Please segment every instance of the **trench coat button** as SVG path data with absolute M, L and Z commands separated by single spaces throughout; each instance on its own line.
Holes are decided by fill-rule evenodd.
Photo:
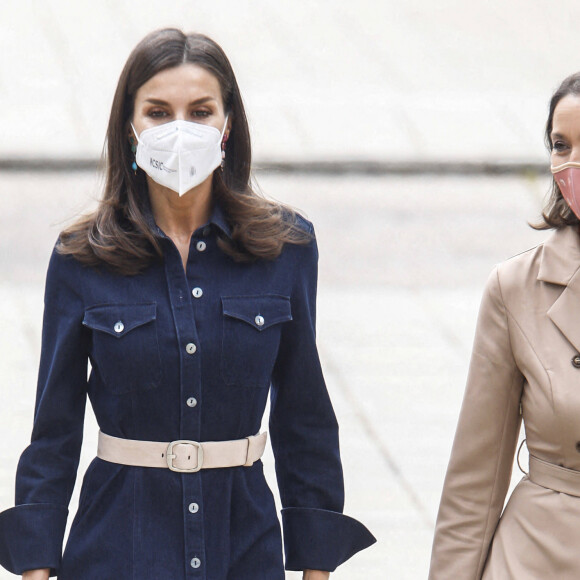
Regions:
M 197 401 L 196 398 L 192 397 L 189 397 L 186 402 L 188 406 L 193 408 L 194 407 L 197 405 Z
M 193 343 L 188 343 L 186 346 L 186 352 L 191 355 L 195 353 L 197 349 L 196 345 Z
M 580 368 L 580 354 L 578 354 L 573 357 L 571 361 L 573 366 L 576 368 Z
M 191 561 L 190 563 L 191 567 L 196 569 L 200 567 L 201 563 L 200 559 L 196 557 L 194 557 Z
M 114 331 L 117 333 L 119 333 L 123 332 L 124 328 L 124 325 L 122 321 L 117 321 L 114 326 Z
M 205 251 L 207 246 L 206 242 L 202 241 L 198 241 L 196 245 L 196 249 L 200 252 L 201 252 Z
M 203 290 L 201 288 L 197 287 L 192 289 L 192 294 L 194 298 L 198 298 L 202 297 L 203 294 Z
M 263 317 L 264 316 L 258 315 L 255 318 L 255 322 L 257 326 L 263 326 L 265 321 Z
M 189 505 L 189 509 L 190 513 L 194 514 L 197 513 L 199 509 L 199 505 L 196 503 L 192 503 Z

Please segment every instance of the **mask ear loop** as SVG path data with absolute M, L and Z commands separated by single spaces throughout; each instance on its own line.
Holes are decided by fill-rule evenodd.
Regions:
M 131 150 L 135 157 L 132 163 L 131 167 L 135 175 L 137 174 L 137 169 L 138 167 L 136 161 L 136 157 L 137 145 L 140 141 L 136 131 L 131 121 L 130 124 L 134 135 L 130 136 Z
M 222 140 L 224 136 L 226 128 L 227 128 L 228 118 L 229 120 L 229 115 L 230 114 L 226 115 L 224 126 L 221 132 L 220 136 L 220 140 Z
M 225 151 L 226 145 L 229 135 L 225 135 L 225 131 L 227 126 L 229 115 L 226 115 L 224 126 L 220 136 L 221 146 L 221 158 L 222 156 L 220 167 L 221 171 L 223 172 L 225 165 L 226 152 Z
M 132 122 L 130 122 L 130 125 L 133 131 L 133 134 L 137 142 L 140 143 L 139 135 L 138 134 Z

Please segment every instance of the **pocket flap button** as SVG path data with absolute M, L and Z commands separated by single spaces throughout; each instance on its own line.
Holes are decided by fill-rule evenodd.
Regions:
M 114 330 L 116 333 L 120 333 L 123 332 L 124 328 L 124 325 L 122 321 L 117 321 L 114 326 Z
M 263 326 L 265 322 L 264 317 L 260 315 L 257 315 L 255 318 L 255 322 L 257 326 Z

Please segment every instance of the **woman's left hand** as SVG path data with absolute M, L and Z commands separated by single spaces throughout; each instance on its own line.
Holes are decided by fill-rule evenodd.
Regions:
M 305 570 L 303 576 L 303 580 L 328 580 L 330 576 L 330 572 L 325 571 L 311 570 Z

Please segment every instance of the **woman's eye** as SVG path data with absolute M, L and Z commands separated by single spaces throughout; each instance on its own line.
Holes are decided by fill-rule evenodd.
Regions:
M 148 112 L 148 116 L 154 118 L 160 118 L 166 115 L 165 111 L 161 110 L 153 110 Z
M 209 111 L 205 110 L 197 110 L 199 111 L 194 111 L 192 112 L 192 116 L 198 118 L 204 118 L 208 117 L 211 113 Z
M 558 152 L 564 151 L 566 148 L 567 147 L 565 143 L 561 141 L 555 141 L 553 145 L 553 150 L 554 150 Z

